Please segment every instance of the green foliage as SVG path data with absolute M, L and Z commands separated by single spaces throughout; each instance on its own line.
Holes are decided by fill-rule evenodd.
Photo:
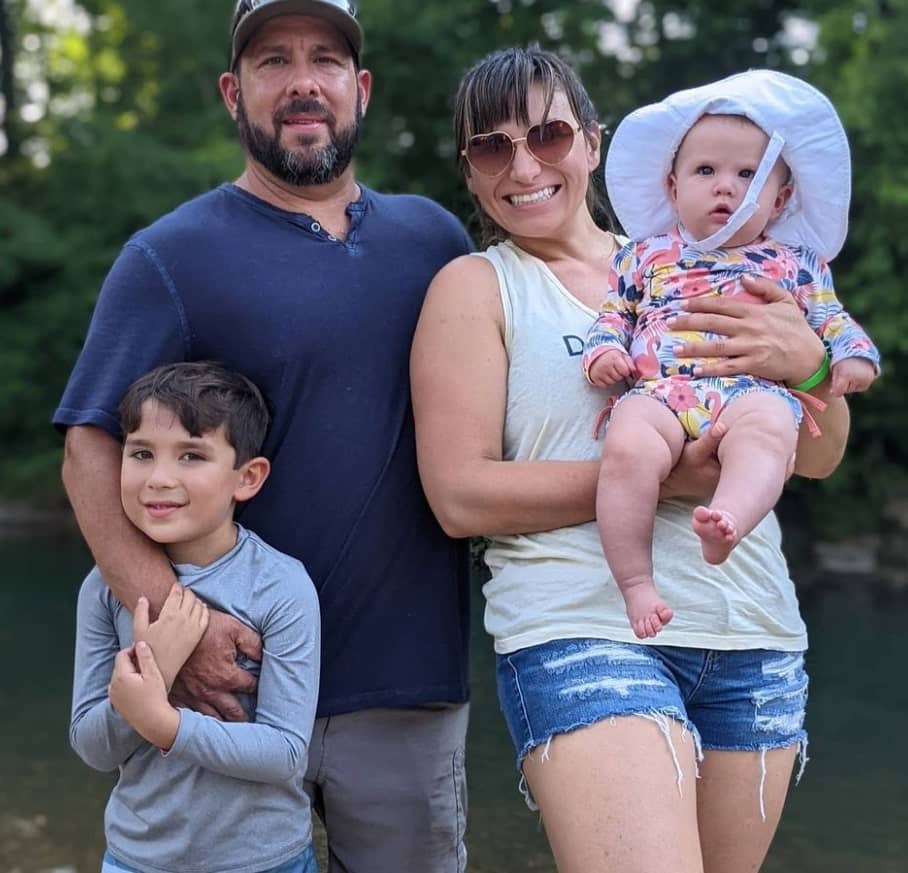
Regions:
M 426 194 L 468 219 L 472 208 L 456 167 L 450 121 L 452 92 L 465 69 L 494 48 L 536 41 L 572 59 L 605 120 L 612 125 L 637 105 L 747 67 L 789 68 L 819 84 L 840 110 L 851 137 L 855 167 L 852 227 L 847 247 L 834 266 L 840 296 L 872 333 L 885 354 L 885 377 L 869 396 L 853 399 L 853 439 L 848 458 L 831 481 L 793 485 L 789 515 L 825 535 L 841 533 L 858 516 L 869 526 L 886 498 L 907 489 L 908 456 L 901 437 L 906 417 L 902 375 L 908 362 L 908 317 L 900 313 L 900 275 L 908 260 L 908 128 L 902 111 L 908 78 L 903 46 L 908 44 L 908 0 L 801 0 L 740 0 L 721 14 L 706 0 L 615 3 L 598 0 L 361 0 L 361 15 L 366 35 L 364 62 L 376 75 L 357 167 L 362 180 L 379 189 Z M 232 127 L 218 95 L 217 78 L 226 63 L 229 0 L 82 0 L 91 28 L 36 22 L 23 0 L 0 0 L 15 22 L 19 106 L 39 81 L 48 87 L 47 111 L 33 120 L 13 119 L 24 154 L 0 160 L 0 440 L 0 494 L 58 495 L 59 438 L 47 424 L 81 344 L 98 288 L 116 252 L 129 235 L 185 199 L 239 173 L 242 163 Z M 819 42 L 793 54 L 786 28 L 793 16 L 805 16 L 819 25 Z
M 883 376 L 868 395 L 851 398 L 852 424 L 849 452 L 833 478 L 813 486 L 794 485 L 814 498 L 805 502 L 805 525 L 832 538 L 854 531 L 877 530 L 880 512 L 888 498 L 908 491 L 908 455 L 902 435 L 907 424 L 906 389 L 908 374 L 908 316 L 900 305 L 904 297 L 902 274 L 908 264 L 908 136 L 903 97 L 908 89 L 908 70 L 903 51 L 908 41 L 908 4 L 903 0 L 863 0 L 851 3 L 817 3 L 820 43 L 809 71 L 811 80 L 828 95 L 838 109 L 848 132 L 852 151 L 853 193 L 850 230 L 845 248 L 833 265 L 838 295 L 874 338 L 883 354 Z

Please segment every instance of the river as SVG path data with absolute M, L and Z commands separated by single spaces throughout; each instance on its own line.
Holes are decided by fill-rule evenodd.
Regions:
M 878 603 L 865 592 L 851 587 L 813 596 L 802 604 L 812 641 L 807 665 L 811 678 L 808 718 L 810 762 L 800 785 L 793 790 L 764 873 L 908 873 L 908 767 L 905 744 L 908 733 L 908 603 Z M 0 588 L 0 660 L 9 675 L 0 693 L 3 717 L 0 751 L 0 873 L 95 873 L 103 846 L 102 814 L 112 777 L 89 770 L 69 749 L 67 736 L 75 601 L 79 582 L 91 563 L 86 550 L 72 534 L 0 540 L 0 563 L 5 581 Z M 473 643 L 473 703 L 468 753 L 470 873 L 555 873 L 537 817 L 526 809 L 517 791 L 511 746 L 495 699 L 492 646 L 481 628 L 481 596 L 476 585 Z

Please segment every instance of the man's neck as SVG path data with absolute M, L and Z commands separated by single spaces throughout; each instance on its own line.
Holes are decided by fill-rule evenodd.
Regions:
M 355 181 L 352 166 L 336 179 L 322 185 L 295 186 L 282 181 L 251 160 L 247 160 L 246 169 L 234 183 L 240 188 L 279 209 L 290 212 L 306 214 L 316 220 L 326 231 L 340 239 L 345 239 L 349 228 L 349 219 L 346 212 L 347 206 L 359 198 L 361 190 Z

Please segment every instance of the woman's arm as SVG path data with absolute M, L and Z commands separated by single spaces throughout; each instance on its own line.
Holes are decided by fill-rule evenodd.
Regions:
M 593 520 L 599 461 L 502 461 L 502 443 L 507 394 L 508 360 L 503 338 L 504 322 L 496 272 L 486 259 L 465 255 L 443 268 L 431 283 L 416 331 L 411 358 L 411 381 L 420 475 L 430 504 L 445 532 L 454 537 L 534 532 Z
M 727 298 L 706 296 L 685 301 L 686 314 L 679 315 L 672 325 L 673 329 L 711 332 L 724 335 L 726 339 L 686 343 L 677 351 L 678 357 L 717 357 L 722 359 L 696 370 L 696 375 L 717 376 L 748 374 L 793 385 L 802 382 L 819 368 L 826 352 L 822 342 L 808 324 L 791 294 L 771 280 L 747 276 L 744 280 L 748 292 L 762 296 L 767 305 L 759 306 Z M 850 422 L 847 405 L 843 398 L 832 397 L 829 392 L 829 378 L 808 392 L 828 405 L 822 414 L 810 409 L 823 435 L 816 439 L 810 436 L 805 423 L 801 425 L 794 473 L 811 478 L 825 478 L 836 469 L 844 453 Z

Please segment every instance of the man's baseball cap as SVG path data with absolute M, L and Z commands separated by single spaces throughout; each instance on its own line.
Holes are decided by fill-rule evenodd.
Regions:
M 361 28 L 355 17 L 356 8 L 352 0 L 238 0 L 233 17 L 230 68 L 234 68 L 239 57 L 256 30 L 271 18 L 284 15 L 307 15 L 323 18 L 338 28 L 348 41 L 357 60 L 361 52 L 363 37 Z

